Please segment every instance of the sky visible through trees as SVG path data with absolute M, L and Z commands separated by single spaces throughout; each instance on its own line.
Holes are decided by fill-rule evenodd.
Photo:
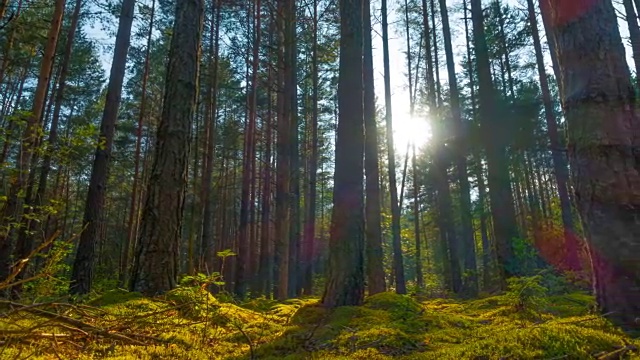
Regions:
M 406 79 L 406 70 L 401 70 L 405 62 L 403 53 L 406 52 L 405 38 L 400 28 L 394 30 L 389 42 L 391 67 L 393 71 L 392 80 L 392 101 L 397 104 L 394 108 L 395 130 L 399 149 L 403 149 L 408 142 L 416 142 L 420 145 L 424 145 L 431 136 L 428 122 L 423 119 L 411 119 Z M 374 58 L 374 63 L 376 82 L 381 83 L 383 78 L 382 67 L 382 41 L 380 33 L 380 16 L 375 14 L 373 18 L 374 24 L 373 40 Z M 112 46 L 113 38 L 103 29 L 98 25 L 86 27 L 87 34 L 100 44 L 107 47 Z M 464 50 L 463 25 L 457 22 L 454 26 L 454 51 L 458 57 Z M 398 24 L 403 15 L 393 10 L 399 10 L 400 2 L 392 1 L 390 5 L 390 23 Z M 110 69 L 111 57 L 108 51 L 103 51 L 100 57 L 104 70 Z M 526 9 L 526 5 L 520 0 L 504 0 L 505 4 L 513 5 L 522 10 Z M 377 87 L 376 94 L 379 100 L 384 97 L 383 87 Z M 621 35 L 628 39 L 628 29 L 624 26 L 620 26 Z M 549 53 L 545 51 L 545 61 L 549 71 L 551 69 Z M 629 63 L 633 61 L 632 55 L 628 52 L 627 56 Z M 443 71 L 442 80 L 447 81 L 447 75 Z M 379 7 L 379 1 L 374 1 L 372 6 Z M 618 18 L 619 23 L 623 25 L 624 19 Z M 617 4 L 617 9 L 622 10 L 622 5 Z M 456 64 L 457 69 L 461 70 L 460 64 Z

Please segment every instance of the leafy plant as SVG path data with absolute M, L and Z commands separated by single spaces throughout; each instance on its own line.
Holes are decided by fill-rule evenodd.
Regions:
M 204 289 L 211 285 L 223 286 L 225 283 L 222 279 L 220 272 L 215 272 L 209 275 L 201 273 L 194 275 L 186 275 L 181 278 L 178 285 L 185 287 L 198 287 Z
M 544 280 L 541 274 L 529 277 L 516 277 L 508 279 L 508 290 L 505 295 L 505 299 L 510 306 L 517 312 L 522 312 L 527 311 L 538 312 L 547 304 L 546 296 L 549 290 L 540 283 Z

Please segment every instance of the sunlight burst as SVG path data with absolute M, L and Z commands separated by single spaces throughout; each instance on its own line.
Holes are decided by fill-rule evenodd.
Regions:
M 417 148 L 421 148 L 430 141 L 432 133 L 430 124 L 426 118 L 408 116 L 394 118 L 393 124 L 394 134 L 394 145 L 398 151 L 404 151 L 408 145 L 415 144 Z

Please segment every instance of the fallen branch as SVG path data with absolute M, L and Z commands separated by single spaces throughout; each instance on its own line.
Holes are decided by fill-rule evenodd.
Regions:
M 125 335 L 120 333 L 105 330 L 70 317 L 40 309 L 31 305 L 28 306 L 13 302 L 7 302 L 12 306 L 35 315 L 60 322 L 67 325 L 70 325 L 86 333 L 92 333 L 92 334 L 121 341 L 129 344 L 142 346 L 147 345 L 142 342 L 131 338 L 129 336 L 135 336 L 135 334 L 129 334 Z
M 632 345 L 627 345 L 623 347 L 612 352 L 603 354 L 597 357 L 598 360 L 610 360 L 619 359 L 623 357 L 627 352 L 632 351 L 637 351 L 638 349 L 636 346 Z

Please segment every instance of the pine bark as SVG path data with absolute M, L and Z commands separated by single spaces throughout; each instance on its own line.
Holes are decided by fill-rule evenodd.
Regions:
M 465 273 L 461 293 L 469 298 L 477 295 L 478 287 L 475 242 L 473 234 L 471 208 L 471 200 L 467 161 L 468 150 L 466 145 L 468 142 L 467 127 L 462 118 L 460 99 L 452 47 L 448 12 L 445 0 L 440 0 L 440 6 L 446 56 L 450 94 L 450 99 L 454 144 L 453 148 L 460 194 L 459 205 L 460 209 L 461 229 L 460 243 Z
M 640 263 L 637 256 L 640 251 L 640 225 L 637 220 L 640 213 L 640 177 L 637 170 L 640 162 L 638 155 L 640 132 L 640 119 L 635 109 L 635 97 L 621 37 L 617 26 L 615 9 L 610 1 L 598 1 L 564 2 L 556 0 L 542 3 L 542 11 L 550 18 L 550 27 L 557 46 L 559 67 L 562 74 L 564 109 L 568 125 L 568 147 L 577 204 L 584 222 L 594 269 L 594 286 L 598 305 L 607 316 L 627 330 L 639 331 L 640 325 L 637 320 L 640 315 Z
M 214 30 L 214 39 L 211 69 L 211 84 L 209 84 L 210 96 L 207 100 L 210 107 L 209 130 L 205 155 L 205 166 L 203 170 L 203 182 L 201 185 L 203 190 L 202 203 L 202 232 L 200 242 L 200 246 L 201 272 L 206 269 L 210 272 L 214 271 L 215 251 L 213 229 L 214 231 L 213 200 L 213 185 L 211 180 L 213 172 L 213 160 L 215 152 L 215 136 L 218 107 L 219 47 L 220 36 L 221 8 L 222 0 L 217 0 L 215 4 L 215 14 L 212 18 Z
M 248 123 L 245 130 L 242 184 L 241 193 L 240 216 L 237 259 L 238 265 L 236 268 L 235 285 L 235 294 L 242 300 L 246 295 L 246 286 L 247 278 L 251 275 L 248 270 L 249 256 L 249 212 L 250 208 L 249 201 L 251 196 L 250 192 L 254 164 L 253 159 L 255 151 L 257 112 L 257 86 L 259 66 L 260 31 L 261 15 L 261 1 L 257 0 L 255 4 L 255 20 L 252 58 L 251 73 L 251 86 L 249 91 L 248 112 Z
M 418 181 L 419 173 L 418 175 L 417 164 L 416 147 L 414 143 L 412 146 L 412 161 L 413 183 L 414 198 L 413 205 L 413 213 L 414 217 L 413 222 L 414 227 L 415 249 L 415 260 L 416 264 L 415 268 L 416 274 L 416 284 L 418 291 L 422 291 L 424 288 L 424 277 L 422 265 L 422 249 L 421 245 L 420 216 L 420 209 L 419 200 L 420 186 Z
M 182 224 L 192 122 L 195 111 L 198 87 L 198 76 L 200 61 L 200 50 L 204 13 L 204 0 L 183 0 L 177 2 L 175 19 L 167 69 L 163 110 L 158 128 L 154 160 L 150 173 L 146 202 L 142 213 L 140 234 L 136 254 L 131 284 L 131 289 L 151 296 L 164 293 L 175 287 L 179 269 L 178 256 L 182 231 Z
M 299 259 L 301 244 L 300 183 L 300 160 L 299 137 L 298 97 L 297 56 L 297 31 L 296 27 L 297 7 L 295 0 L 288 0 L 288 6 L 285 28 L 285 58 L 288 63 L 285 67 L 285 82 L 287 89 L 288 99 L 287 103 L 290 130 L 289 134 L 290 154 L 290 193 L 289 197 L 290 207 L 289 238 L 288 297 L 301 296 L 300 279 L 301 272 Z
M 366 194 L 365 205 L 366 229 L 366 262 L 368 291 L 369 295 L 384 292 L 386 288 L 384 276 L 381 219 L 381 198 L 380 185 L 378 131 L 376 121 L 375 96 L 374 82 L 371 17 L 369 0 L 363 0 L 364 54 L 363 67 L 364 99 L 365 155 Z
M 317 189 L 318 155 L 318 126 L 319 106 L 318 101 L 319 79 L 318 56 L 318 0 L 313 0 L 313 35 L 311 67 L 312 85 L 312 103 L 310 151 L 309 165 L 308 196 L 306 202 L 306 224 L 304 230 L 304 254 L 303 258 L 304 272 L 303 286 L 305 295 L 311 295 L 313 292 L 313 279 L 314 267 L 313 267 L 316 249 L 315 241 L 316 227 Z
M 330 234 L 327 284 L 322 302 L 325 307 L 332 307 L 351 305 L 359 305 L 363 302 L 365 286 L 364 275 L 364 251 L 365 245 L 363 180 L 364 136 L 363 79 L 363 0 L 340 0 L 340 10 L 341 26 L 338 95 L 339 117 L 337 135 L 334 182 L 333 209 Z
M 281 301 L 288 297 L 289 274 L 290 220 L 290 166 L 291 160 L 290 129 L 290 89 L 286 79 L 287 68 L 290 64 L 286 57 L 285 48 L 287 39 L 285 27 L 288 0 L 278 0 L 278 10 L 276 14 L 277 22 L 276 28 L 279 35 L 278 44 L 278 100 L 277 142 L 276 151 L 277 160 L 276 179 L 276 212 L 275 237 L 276 241 L 275 256 L 277 286 L 276 287 L 276 297 Z
M 123 82 L 126 69 L 126 61 L 130 43 L 131 33 L 135 4 L 135 0 L 123 0 L 116 40 L 113 60 L 99 136 L 101 144 L 96 149 L 83 220 L 83 231 L 80 238 L 72 271 L 70 290 L 70 294 L 86 294 L 91 290 L 96 247 L 99 236 L 100 226 L 100 221 L 103 215 L 108 172 L 115 129 L 121 99 Z
M 131 195 L 127 228 L 127 238 L 123 248 L 119 277 L 119 282 L 121 287 L 125 287 L 128 281 L 130 265 L 130 254 L 132 245 L 134 244 L 137 233 L 139 215 L 138 202 L 138 195 L 140 183 L 139 179 L 140 175 L 140 162 L 143 128 L 147 107 L 147 89 L 150 67 L 150 55 L 155 16 L 155 0 L 153 0 L 150 11 L 150 16 L 146 47 L 141 89 L 141 96 L 136 133 L 136 141 L 134 157 L 134 175 Z
M 387 0 L 382 0 L 381 4 L 382 24 L 383 55 L 384 69 L 385 103 L 385 116 L 387 143 L 388 170 L 392 217 L 392 236 L 393 258 L 393 269 L 396 288 L 396 292 L 400 294 L 406 294 L 406 284 L 400 234 L 400 207 L 398 200 L 396 176 L 395 153 L 393 134 L 392 106 L 391 97 L 389 49 L 388 40 L 389 39 L 388 30 Z
M 268 105 L 267 116 L 263 123 L 263 127 L 265 134 L 264 169 L 264 178 L 262 191 L 261 208 L 260 255 L 258 277 L 260 284 L 260 292 L 268 298 L 270 298 L 272 289 L 273 269 L 273 241 L 271 229 L 271 217 L 272 207 L 271 203 L 272 189 L 272 153 L 273 113 L 272 109 L 273 97 L 272 93 L 273 83 L 273 71 L 269 66 L 267 83 L 268 87 Z

